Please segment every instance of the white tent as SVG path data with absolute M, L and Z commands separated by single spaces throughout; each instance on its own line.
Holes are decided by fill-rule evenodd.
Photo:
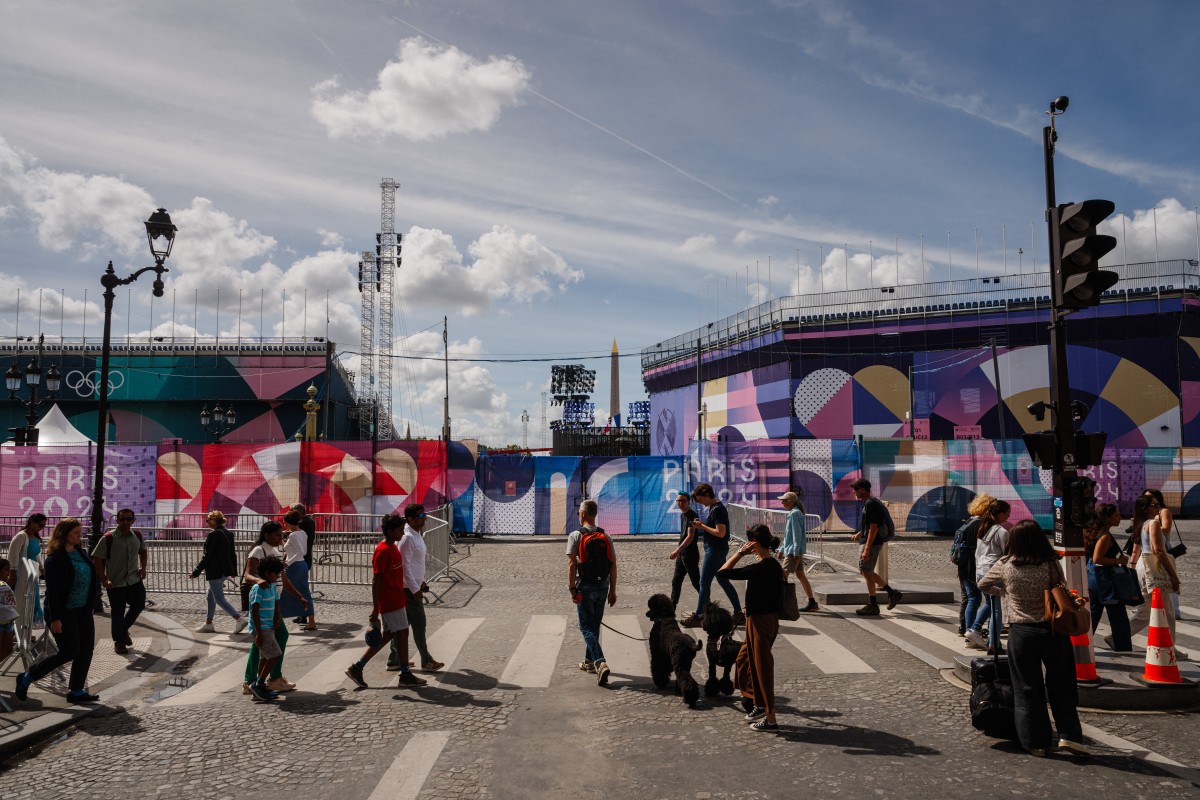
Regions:
M 39 442 L 39 446 L 54 445 L 86 444 L 91 443 L 91 439 L 76 429 L 65 416 L 55 403 L 37 424 Z M 10 446 L 14 443 L 10 439 L 5 445 Z

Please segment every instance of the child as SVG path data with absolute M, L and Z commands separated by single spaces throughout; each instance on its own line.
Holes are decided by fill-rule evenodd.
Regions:
M 250 591 L 250 631 L 259 650 L 260 656 L 256 681 L 251 685 L 250 690 L 254 702 L 271 702 L 279 693 L 269 690 L 266 683 L 271 669 L 283 654 L 274 634 L 274 628 L 282 623 L 277 607 L 278 590 L 275 583 L 284 570 L 283 560 L 275 556 L 267 556 L 261 560 L 258 566 L 258 575 L 266 583 L 253 586 Z
M 0 557 L 0 662 L 4 662 L 14 649 L 15 631 L 15 621 L 18 617 L 15 594 L 9 584 L 11 577 L 10 561 Z

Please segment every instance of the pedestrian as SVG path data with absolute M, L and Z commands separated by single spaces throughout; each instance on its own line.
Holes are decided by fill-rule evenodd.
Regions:
M 248 554 L 242 577 L 244 590 L 247 596 L 247 613 L 249 613 L 249 595 L 255 585 L 261 585 L 265 582 L 258 574 L 259 562 L 268 557 L 274 557 L 283 562 L 282 541 L 282 525 L 274 520 L 269 520 L 261 526 L 258 539 Z M 286 679 L 282 672 L 289 634 L 286 625 L 279 625 L 273 629 L 281 654 L 272 666 L 268 688 L 276 692 L 286 692 L 296 688 L 296 684 Z M 260 650 L 257 644 L 253 644 L 249 652 L 244 677 L 243 694 L 252 694 L 251 685 L 257 679 L 260 657 Z M 285 571 L 281 580 L 283 590 L 304 604 L 304 599 L 288 579 Z
M 718 500 L 712 485 L 703 482 L 694 488 L 692 498 L 707 509 L 707 517 L 704 523 L 695 518 L 690 525 L 704 541 L 705 553 L 701 564 L 698 597 L 695 611 L 679 622 L 684 627 L 700 627 L 702 615 L 710 597 L 712 583 L 715 579 L 731 602 L 735 627 L 744 623 L 745 619 L 737 592 L 728 580 L 718 575 L 719 570 L 728 558 L 729 548 L 729 516 L 725 505 Z
M 418 503 L 407 504 L 404 510 L 404 532 L 397 546 L 402 554 L 404 567 L 406 610 L 411 638 L 417 649 L 421 660 L 421 668 L 426 671 L 437 671 L 445 665 L 433 657 L 428 648 L 426 634 L 426 616 L 424 606 L 424 597 L 429 588 L 425 581 L 425 568 L 427 548 L 424 538 L 424 529 L 427 517 L 424 506 Z M 387 667 L 390 672 L 400 669 L 400 656 L 397 640 L 393 637 Z
M 235 620 L 233 633 L 238 634 L 247 627 L 247 619 L 235 609 L 224 595 L 224 579 L 238 575 L 235 545 L 232 533 L 226 529 L 226 516 L 218 510 L 211 510 L 206 516 L 206 524 L 211 528 L 205 541 L 202 558 L 191 574 L 192 578 L 197 578 L 203 573 L 207 583 L 206 599 L 207 615 L 205 623 L 198 628 L 197 632 L 215 632 L 214 615 L 218 605 Z
M 1084 530 L 1084 544 L 1087 560 L 1088 584 L 1091 610 L 1093 638 L 1103 613 L 1107 612 L 1111 631 L 1103 638 L 1109 649 L 1118 652 L 1128 652 L 1132 650 L 1129 620 L 1123 602 L 1116 593 L 1113 574 L 1116 568 L 1124 569 L 1131 558 L 1123 553 L 1110 530 L 1121 522 L 1120 512 L 1115 504 L 1103 503 L 1095 507 L 1096 520 Z
M 4 662 L 13 651 L 15 642 L 16 626 L 16 621 L 19 617 L 17 610 L 16 597 L 10 585 L 12 571 L 8 560 L 0 557 L 0 663 Z
M 301 516 L 298 526 L 306 535 L 306 550 L 304 559 L 309 568 L 311 578 L 312 560 L 312 554 L 316 537 L 316 524 L 312 517 L 308 515 L 305 505 L 297 503 L 292 505 L 290 510 L 298 512 Z M 299 625 L 308 625 L 307 615 L 298 614 L 292 620 Z
M 57 654 L 40 661 L 16 678 L 15 696 L 19 700 L 26 701 L 30 686 L 56 669 L 69 663 L 71 667 L 66 698 L 70 703 L 87 703 L 99 701 L 99 696 L 87 691 L 87 680 L 95 646 L 94 605 L 100 593 L 100 577 L 83 545 L 82 524 L 78 518 L 66 517 L 57 524 L 47 544 L 45 566 L 46 599 L 45 617 L 58 649 Z
M 695 590 L 699 593 L 700 585 L 700 557 L 696 531 L 691 525 L 692 520 L 698 519 L 698 514 L 691 508 L 689 492 L 682 491 L 677 494 L 676 504 L 680 512 L 680 523 L 681 529 L 677 546 L 667 557 L 675 562 L 671 588 L 671 599 L 673 606 L 677 608 L 685 576 L 689 579 Z
M 894 537 L 895 527 L 888 511 L 881 501 L 871 495 L 872 483 L 864 477 L 852 482 L 851 487 L 857 499 L 863 503 L 859 527 L 850 540 L 857 542 L 861 539 L 863 544 L 860 554 L 859 569 L 865 580 L 869 602 L 855 613 L 861 616 L 878 616 L 880 612 L 875 591 L 881 587 L 888 596 L 888 609 L 892 610 L 902 598 L 902 592 L 893 589 L 875 570 L 884 545 Z
M 1154 498 L 1158 504 L 1158 516 L 1165 544 L 1168 549 L 1171 547 L 1170 540 L 1172 531 L 1182 545 L 1182 540 L 1175 524 L 1172 512 L 1166 503 L 1162 492 L 1158 489 L 1148 488 L 1142 493 Z M 1182 619 L 1180 593 L 1172 593 L 1174 614 L 1176 619 Z
M 804 562 L 807 546 L 805 510 L 796 492 L 789 491 L 778 497 L 787 512 L 784 538 L 779 550 L 780 557 L 783 561 L 785 580 L 790 572 L 798 579 L 808 599 L 807 605 L 799 610 L 803 612 L 816 612 L 819 608 L 805 570 Z
M 754 730 L 762 732 L 778 731 L 774 695 L 774 666 L 772 648 L 779 631 L 779 614 L 781 589 L 786 577 L 783 568 L 773 556 L 772 550 L 780 545 L 778 540 L 766 525 L 757 525 L 747 531 L 747 541 L 723 565 L 719 574 L 729 580 L 747 580 L 745 601 L 746 619 L 746 648 L 749 656 L 748 666 L 752 687 L 754 706 L 746 716 Z M 759 562 L 745 566 L 736 566 L 741 558 L 750 553 L 757 555 Z
M 279 691 L 270 689 L 267 678 L 272 669 L 282 657 L 282 650 L 273 632 L 285 626 L 277 605 L 278 592 L 276 582 L 284 572 L 284 562 L 276 556 L 267 556 L 259 561 L 257 572 L 260 581 L 250 589 L 250 631 L 260 655 L 256 679 L 250 686 L 250 693 L 254 702 L 270 702 L 277 697 Z
M 1135 565 L 1146 601 L 1137 610 L 1130 621 L 1130 636 L 1139 634 L 1148 627 L 1150 617 L 1152 592 L 1155 587 L 1161 589 L 1172 642 L 1176 641 L 1176 620 L 1172 595 L 1178 594 L 1180 587 L 1180 580 L 1173 558 L 1167 551 L 1159 514 L 1161 502 L 1151 494 L 1145 494 L 1136 501 L 1133 522 L 1136 538 L 1130 562 Z M 1176 660 L 1184 660 L 1188 656 L 1176 644 L 1175 649 Z
M 976 548 L 976 584 L 1006 552 L 1009 534 L 1003 526 L 1008 520 L 1011 513 L 1011 505 L 1004 500 L 993 500 L 982 514 L 979 529 L 979 537 Z M 1003 628 L 1003 606 L 999 599 L 983 592 L 983 603 L 967 632 L 966 636 L 969 646 L 987 651 L 990 655 L 1003 654 L 1000 638 Z M 987 639 L 983 638 L 982 627 L 986 620 L 989 626 Z
M 293 599 L 291 595 L 281 596 L 280 603 L 282 617 L 303 620 L 300 630 L 310 631 L 316 630 L 315 611 L 309 580 L 310 573 L 309 562 L 304 559 L 308 549 L 308 534 L 299 526 L 304 516 L 294 509 L 287 512 L 283 523 L 286 534 L 286 541 L 283 549 L 285 561 L 285 575 L 303 600 L 303 605 Z
M 91 553 L 101 584 L 108 592 L 111 617 L 111 632 L 115 653 L 127 654 L 133 642 L 129 631 L 146 606 L 146 590 L 144 582 L 147 572 L 148 552 L 141 532 L 131 527 L 136 517 L 131 509 L 123 508 L 116 515 L 116 528 L 104 534 Z
M 568 558 L 568 588 L 577 608 L 578 623 L 585 645 L 584 659 L 578 664 L 581 671 L 597 674 L 597 684 L 606 686 L 611 675 L 599 641 L 606 596 L 610 607 L 616 603 L 617 562 L 611 538 L 597 524 L 598 505 L 595 500 L 586 499 L 581 502 L 578 512 L 581 527 L 568 535 L 566 551 Z
M 28 621 L 31 626 L 43 620 L 40 584 L 34 585 L 34 600 L 32 609 L 27 607 L 28 590 L 25 580 L 25 572 L 21 565 L 24 558 L 37 562 L 39 575 L 44 561 L 41 533 L 47 524 L 47 516 L 41 513 L 34 513 L 29 516 L 25 525 L 17 532 L 9 543 L 7 559 L 14 574 L 12 586 L 17 598 L 17 611 L 21 620 Z
M 962 551 L 956 566 L 961 589 L 959 620 L 959 634 L 965 636 L 975 620 L 983 600 L 977 584 L 977 548 L 983 523 L 982 519 L 988 508 L 995 502 L 995 498 L 986 492 L 978 495 L 969 503 L 967 511 L 970 517 L 964 526 L 962 540 Z
M 409 623 L 406 610 L 408 603 L 405 588 L 404 558 L 397 545 L 404 533 L 405 518 L 398 514 L 387 514 L 381 521 L 383 540 L 377 544 L 372 557 L 372 609 L 369 619 L 368 646 L 363 656 L 346 670 L 347 676 L 360 688 L 368 688 L 363 673 L 366 664 L 386 645 L 396 638 L 399 669 L 398 685 L 417 687 L 426 685 L 426 681 L 412 673 L 408 663 L 408 635 Z
M 1007 537 L 1005 553 L 978 582 L 981 592 L 1003 596 L 1004 616 L 1010 622 L 1008 662 L 1013 685 L 1016 725 L 1020 743 L 1031 755 L 1044 756 L 1052 740 L 1047 700 L 1053 713 L 1059 748 L 1084 756 L 1091 755 L 1083 743 L 1082 729 L 1077 711 L 1077 688 L 1074 659 L 1070 637 L 1055 633 L 1048 618 L 1044 592 L 1066 582 L 1056 555 L 1041 527 L 1034 520 L 1022 520 L 1015 525 Z

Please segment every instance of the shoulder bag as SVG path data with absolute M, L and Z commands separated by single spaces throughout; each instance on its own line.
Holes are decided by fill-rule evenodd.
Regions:
M 1046 618 L 1050 623 L 1054 633 L 1067 636 L 1077 636 L 1091 630 L 1091 615 L 1084 607 L 1085 601 L 1069 594 L 1064 584 L 1060 581 L 1053 564 L 1049 565 L 1055 585 L 1044 590 L 1044 599 L 1046 611 Z
M 783 580 L 781 584 L 780 604 L 779 617 L 784 620 L 794 621 L 800 619 L 800 613 L 798 603 L 796 588 L 796 584 L 790 581 Z
M 1184 555 L 1187 551 L 1187 547 L 1183 542 L 1177 526 L 1173 524 L 1172 527 L 1178 541 L 1176 545 L 1167 548 L 1167 552 L 1174 558 L 1178 558 Z
M 1136 574 L 1126 566 L 1112 566 L 1111 571 L 1113 593 L 1118 601 L 1127 606 L 1141 606 L 1145 601 Z

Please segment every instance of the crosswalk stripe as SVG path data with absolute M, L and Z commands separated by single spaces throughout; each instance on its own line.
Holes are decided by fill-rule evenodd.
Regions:
M 397 755 L 367 800 L 416 800 L 437 759 L 448 742 L 451 734 L 447 731 L 416 732 Z
M 935 669 L 948 669 L 953 667 L 953 661 L 930 653 L 926 648 L 919 647 L 894 633 L 885 625 L 892 618 L 861 618 L 856 615 L 853 610 L 843 606 L 844 607 L 827 607 L 847 621 L 871 633 L 924 662 Z
M 526 688 L 547 688 L 556 665 L 557 657 L 565 635 L 566 617 L 561 615 L 534 615 L 530 619 L 525 632 L 509 660 L 499 683 Z
M 956 654 L 962 654 L 967 652 L 965 640 L 953 630 L 934 622 L 908 617 L 893 617 L 888 621 L 904 629 L 912 632 Z
M 647 679 L 651 677 L 647 643 L 635 640 L 644 638 L 637 615 L 609 615 L 604 617 L 604 624 L 616 630 L 601 627 L 601 645 L 608 665 L 611 671 L 610 683 L 615 684 Z
M 349 680 L 345 674 L 345 670 L 353 661 L 358 648 L 366 649 L 360 641 L 351 640 L 340 644 L 334 651 L 306 673 L 298 677 L 292 676 L 297 685 L 297 692 L 325 694 L 336 690 Z M 386 658 L 386 650 L 379 653 L 377 657 Z
M 783 637 L 825 674 L 864 674 L 877 671 L 848 649 L 807 621 L 806 620 L 785 623 Z M 805 634 L 794 634 L 785 631 L 796 628 L 803 630 Z
M 183 707 L 203 704 L 223 694 L 240 693 L 247 659 L 240 654 L 228 664 L 202 680 L 178 693 L 157 703 L 155 707 Z M 214 643 L 209 644 L 209 657 L 223 649 L 221 645 Z
M 483 621 L 483 618 L 451 618 L 429 637 L 429 646 L 431 654 L 442 660 L 445 665 L 443 672 L 425 675 L 430 686 L 440 685 L 446 672 L 452 671 L 452 666 L 459 656 L 467 640 Z

